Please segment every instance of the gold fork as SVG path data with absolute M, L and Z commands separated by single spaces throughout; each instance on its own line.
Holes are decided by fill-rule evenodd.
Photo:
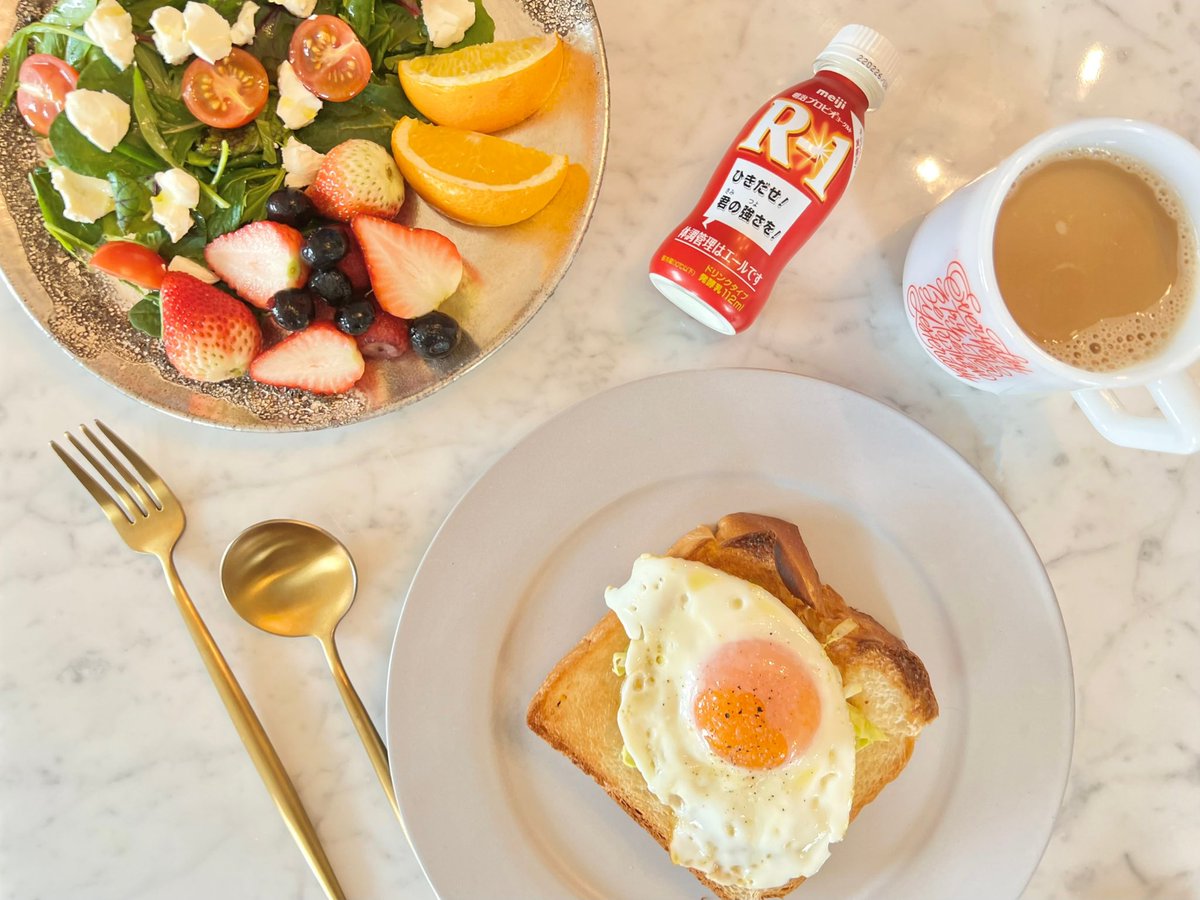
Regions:
M 161 564 L 170 589 L 211 678 L 249 754 L 288 827 L 329 898 L 344 900 L 344 895 L 315 830 L 290 779 L 262 725 L 181 582 L 171 555 L 186 525 L 182 505 L 157 473 L 117 435 L 97 419 L 94 424 L 138 475 L 136 479 L 122 460 L 85 425 L 80 425 L 83 434 L 106 461 L 107 466 L 71 433 L 66 433 L 67 440 L 104 480 L 111 492 L 105 490 L 70 454 L 52 440 L 51 447 L 98 503 L 125 543 L 136 551 L 155 556 Z

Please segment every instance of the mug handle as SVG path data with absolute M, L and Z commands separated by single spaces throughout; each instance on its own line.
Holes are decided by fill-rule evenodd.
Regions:
M 1073 398 L 1097 430 L 1110 441 L 1124 447 L 1170 453 L 1189 454 L 1200 451 L 1200 389 L 1187 372 L 1176 372 L 1146 385 L 1163 416 L 1139 416 L 1128 411 L 1113 391 L 1104 389 L 1073 391 Z

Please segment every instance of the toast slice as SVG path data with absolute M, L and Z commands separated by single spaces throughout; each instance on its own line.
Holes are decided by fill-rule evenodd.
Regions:
M 851 819 L 902 771 L 911 755 L 917 734 L 939 714 L 925 667 L 904 643 L 870 616 L 847 605 L 839 594 L 821 581 L 797 527 L 778 518 L 738 512 L 721 518 L 714 529 L 704 525 L 683 536 L 667 553 L 671 556 L 701 562 L 766 588 L 792 610 L 825 647 L 849 691 L 859 689 L 849 700 L 887 737 L 857 751 Z M 664 849 L 668 849 L 674 828 L 674 812 L 650 793 L 640 772 L 622 763 L 623 742 L 617 723 L 622 681 L 612 671 L 612 654 L 627 650 L 629 641 L 616 615 L 610 611 L 553 669 L 532 700 L 527 713 L 528 726 L 600 784 Z M 800 877 L 776 888 L 756 890 L 714 884 L 694 868 L 691 872 L 720 900 L 757 900 L 784 896 L 805 880 Z

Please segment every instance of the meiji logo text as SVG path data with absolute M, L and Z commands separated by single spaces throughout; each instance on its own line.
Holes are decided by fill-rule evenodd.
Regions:
M 815 94 L 828 100 L 839 110 L 845 108 L 846 102 L 844 98 L 833 94 L 822 88 L 815 91 Z

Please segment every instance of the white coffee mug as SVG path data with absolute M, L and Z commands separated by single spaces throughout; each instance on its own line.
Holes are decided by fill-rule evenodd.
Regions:
M 1200 450 L 1200 389 L 1185 370 L 1200 358 L 1200 298 L 1192 297 L 1177 334 L 1153 357 L 1114 372 L 1095 372 L 1071 366 L 1049 355 L 1017 325 L 1000 295 L 993 262 L 993 237 L 999 210 L 1015 180 L 1031 163 L 1050 155 L 1078 148 L 1102 149 L 1139 161 L 1172 185 L 1193 228 L 1200 222 L 1200 150 L 1173 132 L 1147 123 L 1123 119 L 1089 119 L 1054 128 L 1029 142 L 992 170 L 949 196 L 927 216 L 913 239 L 904 268 L 904 298 L 909 320 L 919 341 L 942 368 L 965 383 L 992 393 L 1071 391 L 1078 405 L 1104 437 L 1121 446 L 1174 453 L 1193 453 Z M 1127 410 L 1112 390 L 1139 385 L 1148 388 L 1162 416 L 1138 416 Z

